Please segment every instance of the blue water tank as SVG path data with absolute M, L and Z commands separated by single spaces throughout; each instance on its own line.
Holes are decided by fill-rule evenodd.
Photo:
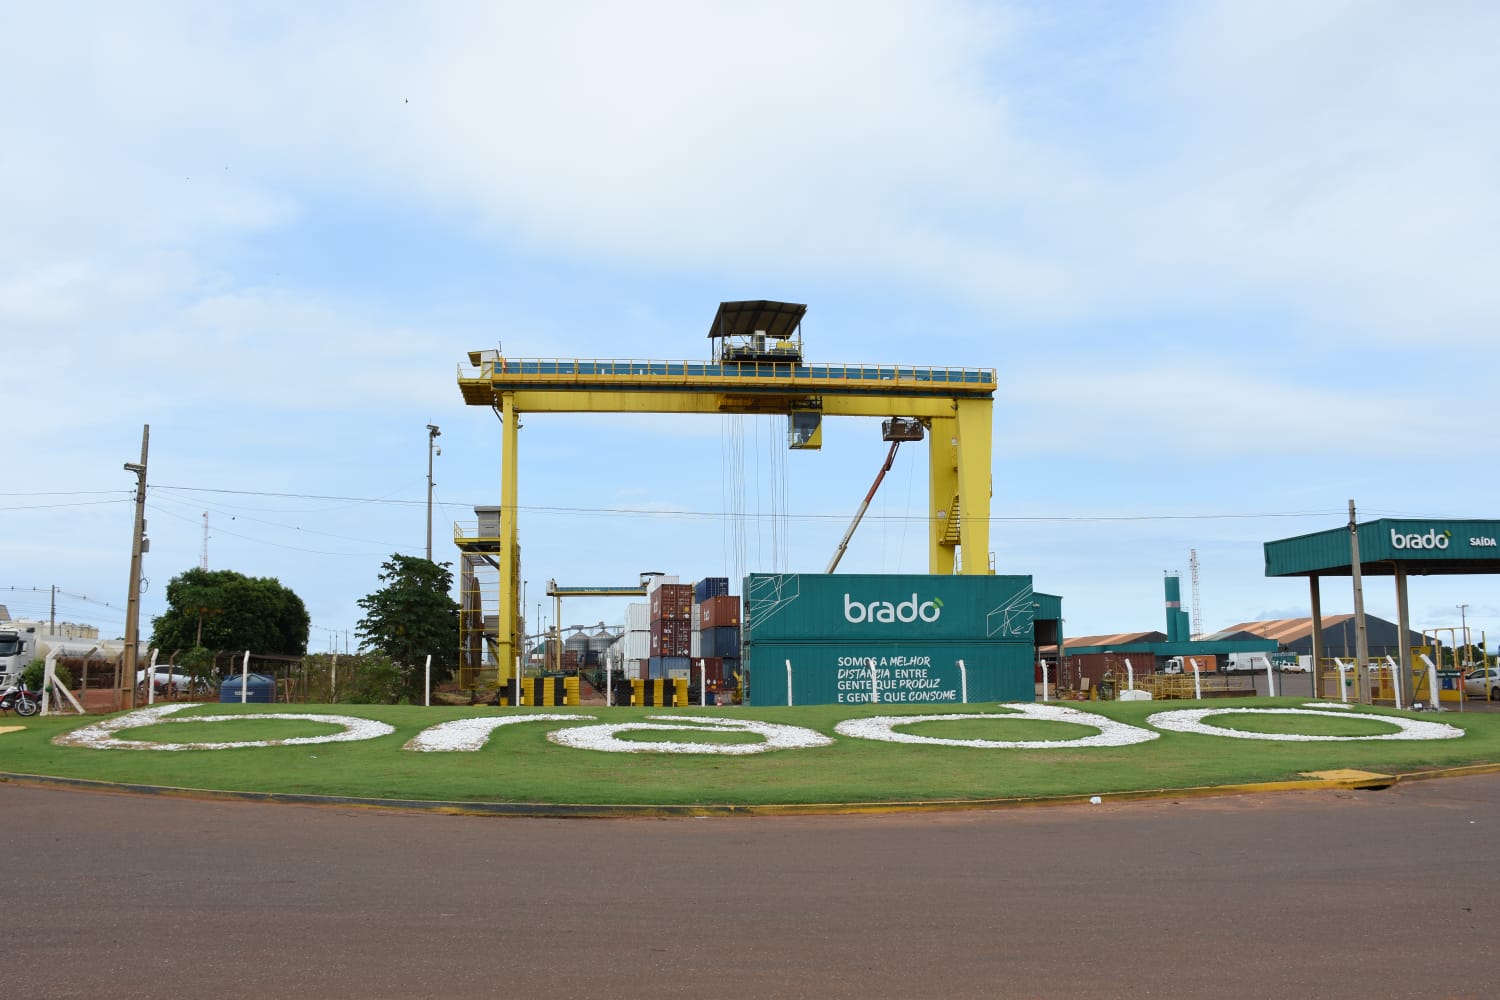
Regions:
M 250 674 L 244 677 L 245 702 L 271 704 L 275 699 L 275 681 L 273 676 L 261 674 Z M 241 703 L 242 674 L 235 674 L 221 684 L 219 694 L 219 703 Z

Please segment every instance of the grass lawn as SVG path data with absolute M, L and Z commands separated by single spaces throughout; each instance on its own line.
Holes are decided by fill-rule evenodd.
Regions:
M 1347 716 L 1224 715 L 1204 720 L 1209 727 L 1264 733 L 1369 737 L 1394 731 L 1380 715 L 1436 721 L 1465 731 L 1461 739 L 1345 742 L 1273 742 L 1157 730 L 1159 738 L 1130 746 L 1010 749 L 877 742 L 835 734 L 839 721 L 877 716 L 1004 713 L 992 703 L 980 705 L 669 709 L 653 708 L 520 709 L 390 706 L 246 706 L 213 704 L 184 710 L 168 720 L 116 734 L 125 739 L 156 742 L 227 742 L 323 736 L 341 731 L 330 723 L 252 718 L 266 712 L 348 716 L 383 721 L 396 731 L 365 741 L 208 750 L 159 751 L 55 746 L 51 738 L 104 719 L 79 716 L 0 720 L 26 728 L 0 735 L 0 771 L 191 788 L 475 802 L 678 805 L 847 803 L 1081 795 L 1298 779 L 1300 772 L 1351 768 L 1395 774 L 1437 767 L 1500 762 L 1500 713 L 1414 713 L 1356 708 Z M 561 746 L 546 739 L 547 732 L 577 725 L 647 722 L 660 717 L 747 720 L 803 727 L 833 740 L 832 745 L 732 756 L 725 754 L 612 753 Z M 1098 730 L 1074 723 L 1024 719 L 921 721 L 899 729 L 910 735 L 952 740 L 1059 741 L 1092 737 Z M 408 740 L 437 723 L 466 718 L 522 718 L 537 713 L 579 716 L 579 722 L 547 721 L 501 726 L 478 752 L 416 752 L 402 749 Z M 1198 708 L 1299 708 L 1306 698 L 1207 701 L 1069 703 L 1069 707 L 1147 729 L 1146 717 L 1159 712 Z M 727 747 L 761 743 L 761 736 L 739 732 L 632 730 L 617 735 L 622 743 L 691 742 Z M 197 715 L 244 715 L 244 719 L 188 725 L 174 721 Z

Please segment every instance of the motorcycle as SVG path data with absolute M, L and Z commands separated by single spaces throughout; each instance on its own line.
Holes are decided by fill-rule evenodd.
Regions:
M 14 710 L 19 716 L 26 717 L 33 716 L 39 712 L 41 707 L 41 697 L 40 692 L 33 692 L 18 684 L 12 684 L 0 691 L 0 710 L 7 711 Z

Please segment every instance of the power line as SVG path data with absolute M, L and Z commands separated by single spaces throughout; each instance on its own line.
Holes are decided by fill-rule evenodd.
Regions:
M 124 611 L 119 606 L 103 601 L 98 601 L 81 594 L 76 594 L 59 588 L 54 592 L 59 596 L 118 611 Z M 40 587 L 0 586 L 0 590 L 9 593 L 33 593 L 49 595 L 53 592 L 52 586 Z
M 131 495 L 133 491 L 117 489 L 107 490 L 72 490 L 40 491 L 0 492 L 0 497 L 62 496 L 110 495 L 119 494 Z
M 364 544 L 384 546 L 388 544 L 371 539 L 343 535 L 303 527 L 299 525 L 265 519 L 242 513 L 225 515 L 232 520 L 244 520 L 272 527 Z M 227 530 L 220 524 L 213 529 L 217 533 L 230 534 L 236 537 L 249 538 L 249 536 L 239 535 Z M 186 506 L 185 502 L 169 497 L 159 497 L 157 498 Z M 182 518 L 182 515 L 157 507 L 156 509 L 167 515 Z
M 345 557 L 370 557 L 387 554 L 383 552 L 340 552 L 314 549 L 300 546 L 288 545 L 220 528 L 215 530 L 220 534 L 235 537 L 258 544 L 266 545 L 286 550 L 321 555 Z M 166 516 L 191 523 L 197 521 L 151 502 L 148 506 L 151 510 Z
M 196 487 L 175 485 L 152 485 L 152 489 L 173 490 L 184 492 L 306 500 L 356 504 L 386 504 L 400 506 L 425 506 L 425 499 L 416 500 L 326 495 L 271 491 Z
M 132 497 L 128 496 L 110 500 L 84 501 L 77 501 L 61 503 L 15 505 L 0 507 L 0 510 L 41 510 L 127 503 L 132 502 Z
M 1004 523 L 1045 523 L 1265 519 L 1336 516 L 1342 512 L 1333 510 L 1224 512 L 1178 514 L 1088 515 L 992 515 L 989 521 Z M 348 504 L 405 506 L 424 506 L 425 499 L 370 497 L 152 484 L 154 490 L 303 500 Z M 547 513 L 630 515 L 713 518 L 749 518 L 763 516 L 735 510 L 715 512 L 680 509 L 653 510 L 622 507 L 587 507 L 544 505 L 518 505 L 518 510 Z M 0 507 L 0 510 L 45 509 L 125 502 L 133 496 L 133 491 L 109 490 L 51 491 L 0 492 L 0 497 L 115 495 L 118 499 Z M 1371 509 L 1367 512 L 1402 518 L 1441 519 L 1461 516 L 1405 511 Z M 803 520 L 842 520 L 843 514 L 809 514 L 779 514 Z M 470 509 L 474 504 L 448 501 L 434 501 L 445 508 Z M 926 515 L 891 515 L 892 520 L 927 520 Z M 333 537 L 356 541 L 368 540 L 328 534 Z M 274 522 L 263 522 L 271 525 L 306 530 Z M 296 512 L 317 513 L 326 511 L 309 510 Z
M 1055 515 L 990 515 L 991 523 L 1061 523 L 1277 519 L 1336 516 L 1341 512 L 1334 510 L 1284 511 Z M 758 510 L 755 514 L 735 511 L 700 511 L 676 508 L 652 509 L 633 507 L 594 507 L 551 505 L 518 505 L 516 509 L 529 512 L 592 515 L 630 515 L 660 517 L 757 519 L 766 516 Z M 229 495 L 254 496 L 360 504 L 379 504 L 401 506 L 425 506 L 425 500 L 361 497 L 178 486 L 163 486 L 156 489 Z M 801 520 L 843 520 L 843 513 L 805 513 L 784 515 Z M 893 520 L 929 520 L 926 514 L 891 515 Z M 474 505 L 447 501 L 444 506 L 467 508 Z

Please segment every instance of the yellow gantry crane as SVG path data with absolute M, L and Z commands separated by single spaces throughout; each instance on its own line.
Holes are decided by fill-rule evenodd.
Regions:
M 712 361 L 509 359 L 495 349 L 469 352 L 469 367 L 459 366 L 458 383 L 466 404 L 491 407 L 502 420 L 501 499 L 498 528 L 499 608 L 512 610 L 501 618 L 495 649 L 502 677 L 507 676 L 519 648 L 519 564 L 513 554 L 518 552 L 518 416 L 527 412 L 787 414 L 789 447 L 819 448 L 823 416 L 916 418 L 927 429 L 929 441 L 929 573 L 987 574 L 993 571 L 989 562 L 992 416 L 995 369 L 805 363 L 802 354 L 801 327 L 806 305 L 757 300 L 720 303 L 709 331 Z

